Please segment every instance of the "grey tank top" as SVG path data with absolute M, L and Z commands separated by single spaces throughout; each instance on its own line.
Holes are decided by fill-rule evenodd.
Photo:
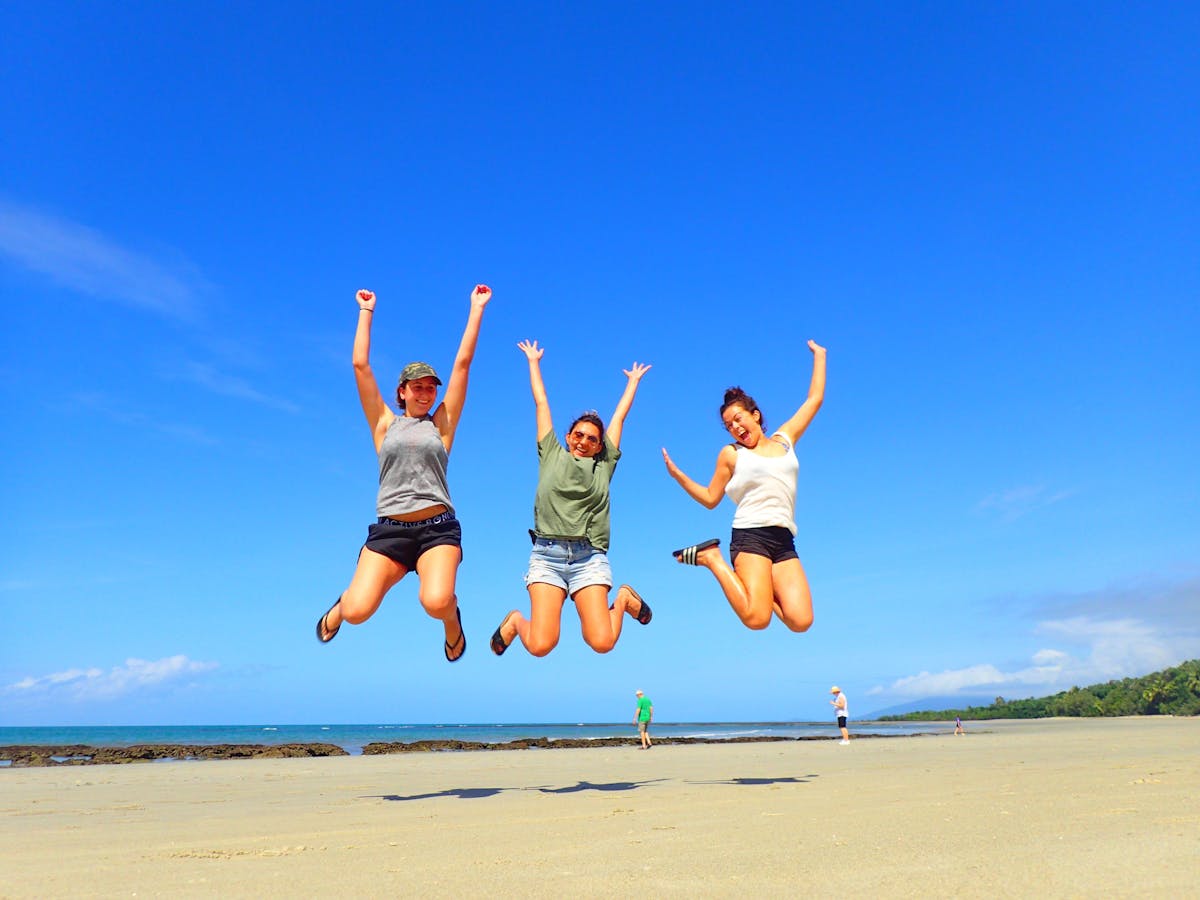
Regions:
M 447 480 L 448 455 L 432 416 L 412 417 L 398 415 L 391 421 L 379 451 L 380 486 L 377 499 L 377 516 L 395 516 L 413 512 L 438 504 L 444 505 L 452 512 Z

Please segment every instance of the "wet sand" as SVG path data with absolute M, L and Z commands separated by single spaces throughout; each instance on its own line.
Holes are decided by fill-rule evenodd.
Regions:
M 0 769 L 0 895 L 4 897 L 137 896 L 287 897 L 329 895 L 587 897 L 636 896 L 912 896 L 1027 897 L 1200 896 L 1200 719 L 1133 718 L 966 723 L 969 733 L 854 742 L 812 741 L 664 746 L 645 752 L 627 747 L 186 762 Z

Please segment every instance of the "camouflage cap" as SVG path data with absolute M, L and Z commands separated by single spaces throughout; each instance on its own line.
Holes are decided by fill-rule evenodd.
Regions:
M 438 385 L 442 385 L 442 381 L 437 375 L 434 369 L 426 362 L 412 362 L 405 366 L 400 375 L 400 384 L 424 377 L 432 377 Z

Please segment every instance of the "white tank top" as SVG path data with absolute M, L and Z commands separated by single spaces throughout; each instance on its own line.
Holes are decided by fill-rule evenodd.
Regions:
M 724 491 L 737 505 L 732 527 L 737 528 L 750 528 L 775 526 L 788 528 L 794 537 L 797 531 L 794 515 L 798 473 L 798 460 L 789 439 L 780 431 L 770 437 L 783 444 L 787 451 L 783 456 L 775 457 L 762 456 L 741 445 L 736 447 L 734 472 Z

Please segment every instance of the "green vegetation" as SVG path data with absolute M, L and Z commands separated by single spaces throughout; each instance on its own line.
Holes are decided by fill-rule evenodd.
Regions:
M 1129 678 L 1083 688 L 1073 687 L 1069 690 L 1047 697 L 1010 701 L 998 696 L 992 705 L 936 711 L 923 711 L 897 715 L 883 716 L 880 720 L 939 721 L 955 718 L 976 719 L 1065 717 L 1096 717 L 1142 715 L 1194 716 L 1200 714 L 1200 660 L 1192 660 L 1170 668 L 1138 678 Z

